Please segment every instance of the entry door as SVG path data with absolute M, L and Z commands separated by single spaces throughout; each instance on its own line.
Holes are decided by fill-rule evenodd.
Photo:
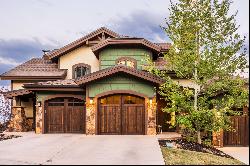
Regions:
M 136 96 L 128 95 L 111 95 L 113 96 L 109 96 L 101 98 L 98 103 L 99 104 L 98 115 L 98 133 L 101 134 L 122 134 L 126 135 L 137 134 L 144 134 L 145 122 L 145 105 L 144 107 L 145 100 L 142 98 Z
M 48 133 L 83 133 L 85 130 L 85 106 L 83 101 L 78 99 L 72 98 L 55 98 L 57 99 L 53 99 L 46 102 L 46 106 L 45 110 L 46 110 L 45 114 L 46 120 L 45 119 L 46 131 Z

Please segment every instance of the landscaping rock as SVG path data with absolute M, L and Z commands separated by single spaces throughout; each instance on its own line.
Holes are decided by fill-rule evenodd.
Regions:
M 0 134 L 0 141 L 6 140 L 9 139 L 21 137 L 21 136 L 12 135 Z
M 230 158 L 234 158 L 229 155 L 228 155 L 221 151 L 213 147 L 207 146 L 203 144 L 199 144 L 194 142 L 188 142 L 187 140 L 183 139 L 178 139 L 176 140 L 159 140 L 159 142 L 160 146 L 167 147 L 169 146 L 166 146 L 172 144 L 170 143 L 175 143 L 177 148 L 187 150 L 200 152 L 213 154 L 219 156 Z

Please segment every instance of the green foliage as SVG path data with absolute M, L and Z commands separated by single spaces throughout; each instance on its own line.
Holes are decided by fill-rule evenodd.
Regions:
M 244 46 L 245 38 L 241 38 L 237 31 L 238 27 L 235 22 L 235 18 L 236 14 L 229 16 L 228 12 L 231 2 L 230 0 L 179 0 L 178 4 L 171 2 L 170 13 L 169 19 L 166 22 L 167 26 L 163 28 L 172 41 L 172 44 L 168 52 L 163 56 L 167 62 L 164 70 L 159 70 L 149 58 L 146 59 L 148 64 L 147 70 L 152 73 L 161 77 L 167 81 L 159 87 L 159 93 L 169 104 L 162 110 L 170 113 L 176 111 L 176 122 L 175 124 L 190 131 L 199 133 L 203 131 L 207 132 L 216 131 L 220 129 L 230 130 L 230 116 L 238 114 L 232 109 L 242 107 L 248 103 L 248 89 L 244 87 L 247 80 L 232 75 L 237 71 L 248 68 L 245 50 L 239 54 Z M 179 78 L 191 80 L 196 86 L 192 87 L 185 87 L 168 76 L 168 71 L 174 71 Z M 197 107 L 194 106 L 194 99 L 197 99 Z

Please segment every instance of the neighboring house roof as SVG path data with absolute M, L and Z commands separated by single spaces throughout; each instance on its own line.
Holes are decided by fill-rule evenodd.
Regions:
M 143 38 L 131 38 L 125 37 L 127 38 L 115 38 L 107 39 L 101 42 L 100 43 L 93 46 L 92 45 L 92 50 L 97 56 L 99 52 L 99 51 L 107 46 L 112 45 L 141 45 L 150 49 L 156 52 L 160 52 L 161 50 L 161 46 L 151 42 Z
M 79 85 L 84 84 L 97 80 L 110 76 L 117 73 L 124 73 L 129 74 L 133 76 L 135 76 L 141 79 L 149 81 L 156 84 L 160 84 L 164 82 L 165 81 L 161 78 L 150 73 L 145 71 L 139 70 L 121 65 L 117 65 L 117 66 L 112 67 L 101 70 L 98 71 L 84 76 L 76 79 L 75 82 Z
M 102 27 L 98 29 L 77 40 L 59 49 L 49 52 L 47 55 L 50 59 L 58 57 L 75 49 L 87 43 L 86 42 L 86 41 L 100 34 L 105 33 L 113 37 L 120 37 L 120 35 L 110 30 L 105 27 Z
M 67 69 L 58 69 L 58 65 L 50 60 L 46 60 L 42 58 L 34 58 L 30 60 L 0 75 L 1 79 L 25 79 L 29 78 L 36 79 L 64 79 L 67 73 Z
M 155 65 L 157 69 L 162 70 L 166 70 L 165 64 L 166 66 L 167 62 L 164 58 L 165 57 L 158 57 L 154 62 Z
M 168 49 L 169 51 L 169 49 L 171 45 L 170 43 L 154 43 L 160 46 L 161 48 L 161 52 L 166 52 Z
M 21 89 L 19 90 L 15 90 L 7 92 L 5 92 L 3 93 L 4 97 L 9 98 L 13 98 L 13 97 L 25 95 L 33 93 L 32 91 L 25 89 Z

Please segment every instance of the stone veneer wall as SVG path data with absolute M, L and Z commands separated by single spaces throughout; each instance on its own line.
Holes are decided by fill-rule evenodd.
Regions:
M 42 128 L 43 130 L 42 126 L 43 128 L 42 121 L 42 106 L 37 106 L 36 109 L 36 130 L 35 130 L 37 134 L 41 134 L 42 132 Z
M 222 129 L 218 132 L 213 132 L 213 138 L 212 142 L 215 147 L 223 147 L 223 130 Z
M 95 127 L 96 123 L 95 125 L 96 121 L 96 100 L 93 100 L 93 103 L 90 103 L 90 98 L 86 98 L 86 134 L 89 135 L 95 135 L 95 131 L 96 131 Z
M 156 135 L 156 106 L 157 106 L 156 102 L 156 98 L 154 97 L 151 101 L 153 102 L 150 102 L 150 99 L 145 99 L 145 100 L 147 104 L 147 117 L 148 115 L 147 120 L 148 118 L 147 127 L 147 135 Z
M 7 131 L 14 132 L 25 132 L 29 130 L 29 127 L 28 122 L 26 118 L 24 108 L 19 106 L 12 106 L 12 116 L 10 122 L 8 126 Z

